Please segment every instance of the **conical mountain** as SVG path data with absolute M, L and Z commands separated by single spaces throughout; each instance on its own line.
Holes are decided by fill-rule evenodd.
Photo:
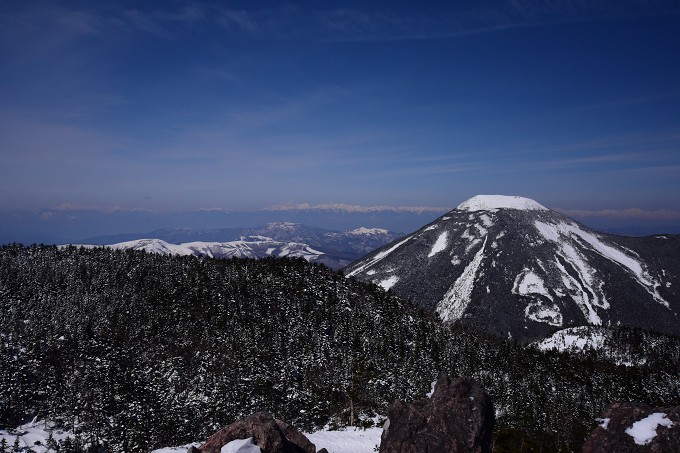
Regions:
M 680 236 L 669 235 L 634 238 L 606 234 L 594 231 L 577 222 L 530 199 L 515 196 L 479 195 L 466 201 L 453 210 L 417 231 L 373 252 L 345 269 L 345 275 L 381 285 L 439 315 L 443 321 L 459 323 L 487 333 L 524 342 L 542 338 L 556 330 L 583 325 L 608 326 L 624 325 L 680 334 Z

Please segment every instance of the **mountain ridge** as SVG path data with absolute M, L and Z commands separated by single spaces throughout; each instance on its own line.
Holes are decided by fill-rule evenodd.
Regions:
M 575 221 L 532 200 L 520 197 L 478 196 L 466 201 L 453 210 L 413 233 L 381 248 L 345 268 L 346 275 L 378 284 L 436 313 L 446 322 L 461 323 L 500 337 L 529 341 L 545 337 L 556 330 L 583 325 L 623 325 L 646 328 L 676 334 L 680 333 L 680 298 L 675 290 L 680 284 L 680 236 L 667 235 L 644 238 L 629 238 L 596 232 Z
M 401 235 L 385 229 L 362 227 L 347 231 L 337 231 L 314 227 L 292 222 L 272 222 L 259 227 L 234 229 L 230 228 L 202 230 L 186 228 L 157 230 L 146 235 L 124 235 L 122 241 L 115 241 L 121 236 L 95 238 L 84 246 L 104 245 L 117 249 L 133 249 L 156 253 L 186 255 L 207 256 L 217 258 L 262 258 L 267 256 L 282 257 L 299 257 L 311 262 L 323 264 L 333 269 L 340 269 L 355 260 Z

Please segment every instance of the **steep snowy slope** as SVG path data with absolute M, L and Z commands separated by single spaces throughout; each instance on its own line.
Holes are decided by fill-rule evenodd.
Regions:
M 446 322 L 457 322 L 500 336 L 525 341 L 541 338 L 556 330 L 579 325 L 626 325 L 680 334 L 680 295 L 676 288 L 680 287 L 680 236 L 661 236 L 645 238 L 629 238 L 598 233 L 565 216 L 526 198 L 483 194 L 466 201 L 450 212 L 412 234 L 380 249 L 345 268 L 346 276 L 374 282 L 437 313 Z

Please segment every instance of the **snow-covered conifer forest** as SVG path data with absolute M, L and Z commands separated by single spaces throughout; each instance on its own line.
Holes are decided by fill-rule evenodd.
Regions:
M 298 259 L 227 260 L 94 248 L 8 245 L 0 248 L 0 429 L 17 426 L 33 419 L 48 420 L 78 435 L 68 441 L 76 452 L 80 445 L 99 446 L 108 451 L 142 451 L 204 439 L 220 427 L 263 408 L 303 430 L 350 425 L 370 426 L 395 398 L 410 401 L 424 396 L 439 373 L 469 376 L 480 382 L 491 396 L 496 412 L 495 444 L 498 451 L 509 451 L 521 444 L 549 451 L 578 451 L 603 407 L 615 400 L 640 401 L 662 406 L 677 405 L 680 364 L 680 339 L 635 329 L 611 330 L 605 347 L 572 354 L 516 344 L 441 325 L 441 321 L 377 286 L 346 277 L 323 266 Z M 616 360 L 608 351 L 616 349 Z

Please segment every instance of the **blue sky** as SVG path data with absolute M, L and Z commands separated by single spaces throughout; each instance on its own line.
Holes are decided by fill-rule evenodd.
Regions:
M 355 205 L 452 206 L 478 193 L 522 194 L 553 208 L 616 212 L 632 208 L 680 216 L 680 3 L 673 1 L 594 1 L 346 2 L 53 2 L 4 0 L 0 10 L 0 209 L 35 209 L 62 206 L 173 211 L 211 208 L 256 209 L 283 203 L 346 203 Z

